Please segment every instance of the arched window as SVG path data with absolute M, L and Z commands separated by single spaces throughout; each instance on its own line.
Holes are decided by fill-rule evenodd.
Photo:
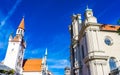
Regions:
M 82 57 L 84 60 L 85 55 L 84 54 L 84 46 L 83 45 L 81 46 L 82 50 Z
M 112 70 L 116 68 L 117 66 L 116 67 L 116 62 L 115 58 L 110 58 L 109 62 L 110 70 Z
M 18 29 L 18 34 L 20 31 L 20 29 Z
M 22 31 L 21 29 L 21 33 L 22 35 Z

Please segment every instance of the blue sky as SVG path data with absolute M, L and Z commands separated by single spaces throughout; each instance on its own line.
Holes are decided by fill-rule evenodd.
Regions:
M 111 24 L 116 24 L 118 19 L 120 18 L 120 6 L 119 8 L 120 1 L 118 0 L 0 0 L 0 24 L 1 22 L 0 29 L 0 58 L 1 62 L 3 60 L 5 56 L 8 43 L 8 39 L 10 34 L 13 32 L 14 32 L 14 36 L 16 31 L 16 30 L 22 18 L 22 16 L 25 16 L 25 39 L 27 43 L 27 46 L 24 59 L 25 58 L 42 58 L 45 52 L 45 49 L 48 48 L 48 64 L 49 70 L 51 70 L 54 74 L 55 75 L 64 75 L 64 67 L 69 65 L 69 55 L 70 37 L 68 27 L 71 23 L 71 17 L 73 13 L 78 14 L 76 13 L 81 13 L 83 18 L 84 12 L 85 11 L 87 4 L 94 12 L 94 17 L 95 15 L 98 19 L 99 24 L 100 23 Z

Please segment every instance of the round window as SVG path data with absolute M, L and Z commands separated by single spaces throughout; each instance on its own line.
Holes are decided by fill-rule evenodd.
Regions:
M 106 45 L 112 45 L 113 43 L 113 41 L 110 37 L 106 37 L 104 41 Z

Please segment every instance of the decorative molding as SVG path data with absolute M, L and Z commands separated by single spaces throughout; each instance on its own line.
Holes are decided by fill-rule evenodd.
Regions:
M 96 60 L 107 60 L 109 56 L 105 56 L 101 55 L 102 56 L 98 55 L 95 55 L 91 56 L 86 56 L 83 61 L 85 62 L 83 63 L 86 63 L 90 61 L 98 59 Z

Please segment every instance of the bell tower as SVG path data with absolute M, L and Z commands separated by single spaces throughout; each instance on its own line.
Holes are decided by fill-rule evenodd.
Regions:
M 86 18 L 91 17 L 93 16 L 93 12 L 91 8 L 90 10 L 87 5 L 86 11 L 85 14 L 85 16 Z
M 88 5 L 85 12 L 85 24 L 88 23 L 97 23 L 97 19 L 98 18 L 94 17 L 92 9 L 90 9 L 89 10 Z
M 42 75 L 46 75 L 48 71 L 47 60 L 47 47 L 45 53 L 45 54 L 43 58 L 42 59 Z
M 16 32 L 16 36 L 10 35 L 9 39 L 8 46 L 5 58 L 3 64 L 9 67 L 14 70 L 18 73 L 21 73 L 22 71 L 22 65 L 23 61 L 24 53 L 26 46 L 26 44 L 24 38 L 24 18 L 23 18 L 20 23 Z
M 24 18 L 23 18 L 16 32 L 16 35 L 19 35 L 23 37 L 24 35 Z

